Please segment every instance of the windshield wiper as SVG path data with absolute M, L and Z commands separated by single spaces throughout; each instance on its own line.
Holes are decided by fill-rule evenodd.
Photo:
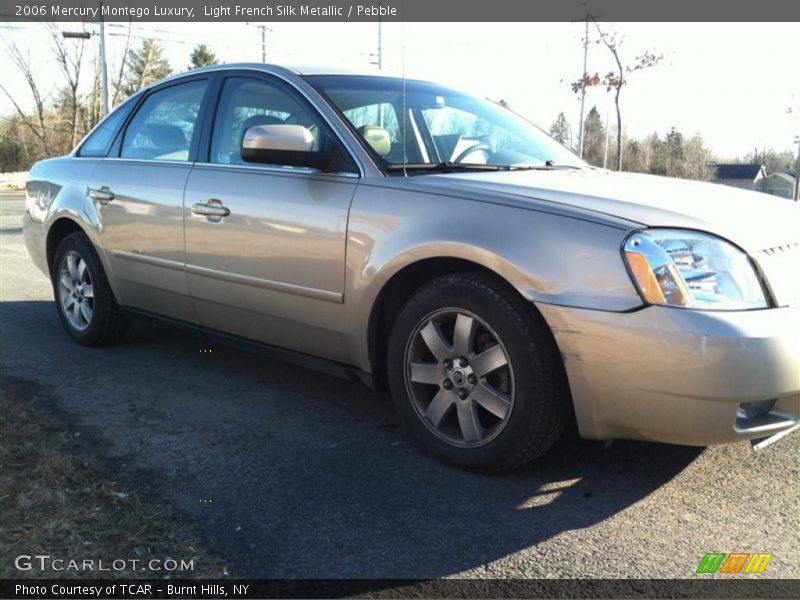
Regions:
M 547 170 L 570 169 L 580 169 L 581 167 L 574 165 L 565 164 L 559 165 L 552 160 L 548 160 L 543 163 L 531 163 L 511 164 L 507 166 L 507 170 Z
M 505 170 L 506 167 L 499 165 L 460 163 L 456 163 L 447 161 L 436 163 L 420 163 L 392 164 L 385 167 L 390 171 L 417 170 L 423 170 L 436 171 L 446 173 L 452 172 L 477 171 L 496 171 Z
M 414 171 L 434 171 L 444 173 L 478 171 L 504 171 L 527 170 L 550 170 L 573 169 L 580 169 L 581 167 L 566 164 L 562 165 L 556 165 L 551 159 L 543 163 L 526 163 L 502 165 L 492 164 L 458 163 L 447 161 L 435 163 L 423 163 L 391 164 L 386 166 L 386 169 L 391 172 Z

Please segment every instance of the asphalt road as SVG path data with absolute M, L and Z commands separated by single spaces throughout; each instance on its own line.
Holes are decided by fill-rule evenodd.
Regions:
M 31 393 L 97 442 L 94 446 L 138 485 L 151 487 L 201 529 L 203 536 L 236 576 L 288 578 L 590 577 L 690 578 L 706 551 L 775 553 L 765 576 L 800 578 L 799 434 L 791 436 L 755 455 L 747 443 L 702 449 L 618 441 L 608 448 L 593 442 L 563 443 L 523 473 L 491 477 L 459 472 L 428 458 L 399 430 L 388 398 L 354 384 L 220 345 L 199 335 L 148 322 L 136 322 L 126 343 L 109 349 L 87 349 L 71 343 L 58 322 L 47 279 L 30 264 L 21 235 L 21 198 L 0 194 L 0 376 L 30 382 Z

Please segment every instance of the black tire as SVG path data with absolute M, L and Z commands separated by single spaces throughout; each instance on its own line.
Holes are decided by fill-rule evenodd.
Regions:
M 57 311 L 62 324 L 72 339 L 85 346 L 103 346 L 115 343 L 122 339 L 130 326 L 130 321 L 121 310 L 114 296 L 96 250 L 87 236 L 82 231 L 66 235 L 56 249 L 51 270 L 51 279 Z M 67 253 L 74 253 L 85 262 L 93 289 L 92 308 L 92 317 L 85 328 L 80 329 L 72 324 L 66 314 L 60 295 L 60 285 L 61 266 Z
M 466 469 L 483 472 L 497 472 L 518 469 L 547 451 L 560 437 L 572 414 L 571 399 L 561 356 L 547 325 L 537 311 L 501 280 L 478 273 L 462 273 L 443 276 L 425 285 L 410 298 L 400 312 L 391 331 L 387 353 L 389 382 L 394 403 L 401 419 L 425 449 L 444 462 Z M 436 311 L 451 308 L 469 312 L 489 326 L 506 352 L 514 383 L 513 401 L 499 432 L 485 443 L 475 446 L 452 444 L 436 434 L 414 403 L 407 379 L 406 354 L 419 327 Z M 434 384 L 432 393 L 438 393 Z

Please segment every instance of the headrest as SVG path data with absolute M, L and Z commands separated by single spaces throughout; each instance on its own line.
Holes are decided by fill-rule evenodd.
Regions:
M 391 140 L 389 132 L 385 129 L 381 127 L 373 125 L 364 125 L 357 130 L 377 154 L 383 157 L 388 155 L 391 150 Z
M 142 130 L 142 134 L 150 138 L 151 143 L 155 148 L 164 149 L 182 149 L 187 145 L 185 136 L 182 129 L 176 125 L 158 124 L 149 124 Z

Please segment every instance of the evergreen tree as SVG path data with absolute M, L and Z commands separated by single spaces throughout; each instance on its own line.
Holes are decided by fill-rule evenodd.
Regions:
M 584 130 L 583 159 L 594 166 L 603 166 L 605 142 L 605 133 L 606 129 L 598 111 L 594 105 L 585 119 Z
M 124 95 L 129 96 L 148 85 L 169 75 L 172 71 L 168 61 L 164 56 L 164 50 L 152 39 L 145 39 L 139 48 L 131 52 L 127 60 L 128 69 L 123 84 Z
M 673 126 L 666 136 L 664 141 L 665 145 L 667 165 L 666 174 L 671 177 L 684 177 L 685 173 L 685 158 L 684 139 L 682 134 Z
M 655 131 L 647 137 L 644 142 L 649 158 L 647 165 L 647 172 L 651 174 L 666 176 L 668 174 L 669 166 L 668 152 L 665 144 Z
M 190 56 L 190 63 L 188 68 L 191 69 L 220 64 L 219 61 L 214 53 L 209 47 L 204 44 L 198 44 L 193 50 Z
M 562 144 L 570 148 L 573 148 L 572 131 L 563 112 L 560 112 L 556 120 L 552 125 L 549 132 L 551 136 Z

